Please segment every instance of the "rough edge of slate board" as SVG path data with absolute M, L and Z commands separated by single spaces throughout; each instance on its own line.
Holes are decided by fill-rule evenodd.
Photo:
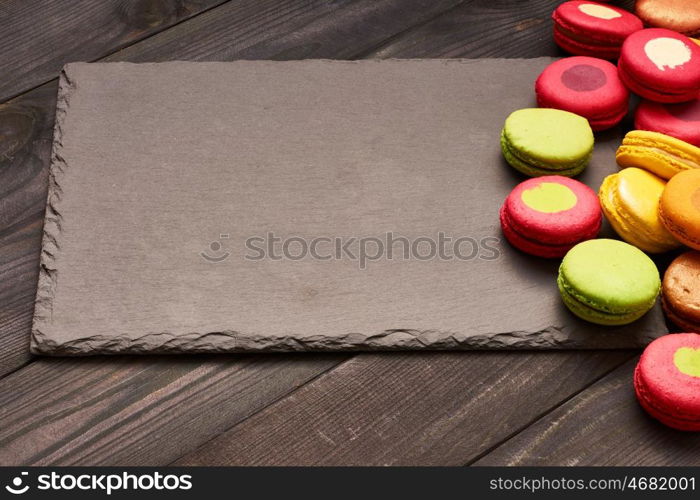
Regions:
M 62 156 L 62 124 L 75 86 L 64 65 L 59 80 L 52 151 L 49 169 L 49 182 L 43 233 L 39 275 L 29 350 L 34 354 L 56 356 L 79 356 L 101 354 L 157 354 L 267 352 L 369 351 L 428 350 L 468 350 L 519 349 L 539 350 L 558 349 L 628 349 L 632 347 L 628 341 L 626 345 L 609 345 L 610 333 L 602 332 L 600 345 L 593 343 L 583 347 L 566 333 L 567 325 L 551 325 L 541 330 L 498 332 L 476 336 L 461 337 L 431 330 L 391 329 L 372 334 L 353 332 L 330 337 L 248 336 L 231 329 L 213 332 L 193 332 L 187 335 L 171 335 L 169 340 L 159 342 L 157 348 L 139 349 L 135 345 L 142 344 L 149 345 L 148 337 L 161 338 L 170 335 L 166 332 L 147 334 L 137 339 L 112 335 L 95 335 L 60 344 L 47 338 L 38 325 L 51 320 L 53 299 L 56 287 L 57 271 L 54 266 L 55 256 L 59 249 L 58 241 L 61 231 L 61 215 L 56 206 L 62 194 L 60 182 L 67 164 Z M 659 336 L 668 333 L 668 327 L 662 333 L 638 339 L 638 347 L 643 347 Z M 211 337 L 219 337 L 214 347 L 206 340 Z M 582 321 L 572 315 L 570 323 Z M 84 348 L 85 343 L 92 346 L 88 353 Z

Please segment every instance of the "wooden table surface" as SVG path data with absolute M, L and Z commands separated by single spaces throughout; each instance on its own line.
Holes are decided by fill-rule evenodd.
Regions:
M 317 354 L 289 354 L 156 357 L 41 358 L 29 355 L 28 346 L 37 277 L 58 72 L 67 61 L 134 61 L 334 58 L 339 59 L 380 58 L 516 57 L 562 55 L 552 42 L 550 15 L 558 0 L 81 0 L 5 0 L 0 3 L 0 127 L 0 465 L 157 465 L 176 464 L 237 465 L 393 465 L 700 465 L 700 434 L 685 434 L 667 429 L 646 417 L 636 404 L 630 383 L 638 351 Z

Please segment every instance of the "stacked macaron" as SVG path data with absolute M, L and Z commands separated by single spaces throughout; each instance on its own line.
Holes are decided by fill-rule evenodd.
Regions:
M 638 106 L 634 118 L 635 128 L 639 130 L 654 131 L 673 137 L 695 146 L 700 146 L 700 96 L 688 102 L 667 104 L 646 100 L 642 100 Z
M 618 124 L 628 112 L 629 100 L 629 92 L 620 79 L 616 66 L 606 60 L 590 57 L 576 56 L 559 60 L 546 68 L 536 81 L 535 88 L 538 105 L 543 108 L 553 108 L 568 111 L 587 118 L 593 131 L 605 130 Z
M 563 3 L 553 12 L 552 16 L 554 23 L 554 39 L 558 45 L 571 54 L 596 57 L 607 59 L 615 59 L 619 56 L 622 45 L 626 38 L 633 33 L 643 28 L 642 21 L 636 16 L 622 9 L 608 5 L 603 5 L 597 2 L 575 0 Z
M 538 108 L 516 110 L 506 119 L 501 136 L 501 149 L 507 164 L 530 178 L 515 186 L 500 208 L 500 224 L 506 240 L 520 251 L 544 258 L 562 258 L 556 283 L 563 303 L 577 318 L 602 325 L 622 325 L 641 319 L 656 303 L 660 293 L 667 318 L 684 331 L 700 332 L 700 251 L 686 251 L 669 266 L 662 282 L 655 262 L 647 255 L 672 251 L 684 245 L 700 250 L 700 42 L 685 35 L 700 34 L 700 5 L 697 0 L 638 0 L 637 11 L 652 28 L 645 29 L 641 19 L 623 9 L 595 2 L 575 0 L 562 3 L 553 13 L 555 42 L 571 56 L 549 64 L 534 83 Z M 700 334 L 669 335 L 650 344 L 635 373 L 635 391 L 643 408 L 660 421 L 679 429 L 700 430 Z M 584 170 L 592 155 L 595 132 L 617 126 L 627 115 L 631 92 L 643 98 L 635 113 L 635 130 L 627 133 L 615 156 L 621 170 L 605 177 L 597 195 L 589 187 L 571 178 Z M 603 214 L 622 240 L 597 239 Z M 688 10 L 673 11 L 688 1 Z
M 634 130 L 627 133 L 616 153 L 616 161 L 622 168 L 633 167 L 643 168 L 665 179 L 670 179 L 682 171 L 700 168 L 700 148 L 674 137 L 656 132 L 640 130 Z
M 620 77 L 630 90 L 644 98 L 661 103 L 676 103 L 694 100 L 700 91 L 700 47 L 683 34 L 661 28 L 650 28 L 633 33 L 624 41 L 618 63 Z

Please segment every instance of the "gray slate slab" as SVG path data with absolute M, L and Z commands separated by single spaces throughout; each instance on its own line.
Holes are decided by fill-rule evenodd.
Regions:
M 560 303 L 555 280 L 558 263 L 523 255 L 501 240 L 497 211 L 507 192 L 524 179 L 504 164 L 497 142 L 504 118 L 513 110 L 534 105 L 533 81 L 551 58 L 523 60 L 398 60 L 350 62 L 331 61 L 131 64 L 68 64 L 61 76 L 40 276 L 32 334 L 32 352 L 61 356 L 124 352 L 224 352 L 254 350 L 498 349 L 621 348 L 640 347 L 667 330 L 659 307 L 628 327 L 600 327 L 577 320 Z M 593 161 L 580 179 L 597 189 L 602 178 L 617 169 L 613 156 L 622 131 L 599 136 Z M 370 257 L 376 255 L 381 240 L 386 248 L 381 257 L 360 261 L 361 243 Z M 386 253 L 387 238 L 394 238 L 392 259 Z M 459 259 L 453 255 L 455 239 L 461 239 Z M 453 240 L 441 245 L 439 232 Z M 317 257 L 309 254 L 315 237 Z

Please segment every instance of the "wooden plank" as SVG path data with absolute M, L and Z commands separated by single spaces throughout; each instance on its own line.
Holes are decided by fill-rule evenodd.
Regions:
M 38 263 L 39 259 L 47 184 L 47 166 L 52 143 L 56 84 L 43 86 L 20 98 L 0 107 L 0 246 L 0 326 L 0 377 L 29 361 L 28 343 L 39 268 Z
M 174 358 L 161 357 L 119 358 L 90 358 L 77 363 L 69 359 L 41 359 L 0 381 L 0 465 L 100 465 L 131 465 L 162 464 L 173 460 L 279 398 L 295 387 L 304 383 L 345 359 L 343 355 L 300 354 L 281 356 L 233 356 Z
M 582 388 L 631 355 L 627 352 L 527 353 L 405 353 L 389 357 L 377 354 L 359 355 L 240 424 L 175 463 L 183 465 L 462 465 L 535 419 L 541 414 Z
M 565 404 L 540 419 L 530 427 L 478 461 L 473 465 L 501 465 L 534 466 L 552 465 L 573 466 L 700 466 L 700 434 L 677 431 L 664 426 L 647 415 L 637 403 L 633 388 L 633 369 L 637 362 L 636 358 L 619 368 Z
M 127 2 L 120 0 L 7 0 L 0 7 L 0 70 L 3 76 L 0 82 L 0 103 L 10 98 L 55 78 L 62 65 L 68 61 L 92 61 L 174 25 L 226 1 L 222 0 L 146 0 Z
M 493 57 L 526 58 L 546 56 L 567 56 L 552 40 L 551 14 L 555 7 L 567 0 L 530 0 L 526 2 L 515 0 L 502 1 L 484 0 L 475 0 L 459 6 L 419 27 L 400 34 L 365 54 L 364 57 L 393 58 L 455 57 Z M 629 9 L 633 8 L 634 0 L 615 0 L 612 4 Z
M 380 44 L 389 37 L 425 22 L 456 5 L 463 4 L 464 0 L 329 0 L 243 0 L 226 4 L 165 32 L 107 57 L 103 61 L 155 62 L 171 60 L 226 61 L 238 59 L 258 59 L 289 60 L 315 58 L 352 59 Z M 510 0 L 513 5 L 518 1 Z

